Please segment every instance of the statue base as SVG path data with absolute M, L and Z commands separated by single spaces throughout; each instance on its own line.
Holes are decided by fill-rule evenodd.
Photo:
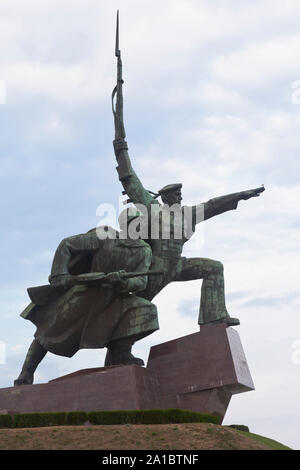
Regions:
M 253 390 L 254 387 L 240 340 L 238 332 L 232 328 L 226 328 L 225 324 L 203 325 L 199 332 L 151 347 L 148 362 L 146 368 L 134 365 L 106 367 L 82 370 L 55 379 L 45 384 L 36 384 L 0 389 L 0 410 L 8 410 L 12 413 L 78 411 L 149 409 L 158 409 L 177 408 L 217 415 L 223 420 L 232 395 Z

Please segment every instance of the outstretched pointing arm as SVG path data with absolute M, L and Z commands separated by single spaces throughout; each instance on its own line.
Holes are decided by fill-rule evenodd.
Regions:
M 266 189 L 262 186 L 257 188 L 240 192 L 234 193 L 229 194 L 224 196 L 214 198 L 204 203 L 194 206 L 193 205 L 195 221 L 196 224 L 215 216 L 221 214 L 230 210 L 236 209 L 240 200 L 247 200 L 253 197 L 257 197 Z

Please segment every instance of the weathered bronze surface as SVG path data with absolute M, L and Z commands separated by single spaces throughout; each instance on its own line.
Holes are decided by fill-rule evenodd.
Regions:
M 21 373 L 14 385 L 32 384 L 34 370 L 48 351 L 63 356 L 71 357 L 81 348 L 108 348 L 106 365 L 125 364 L 143 365 L 143 360 L 134 357 L 131 353 L 133 343 L 159 329 L 156 306 L 150 302 L 134 294 L 140 290 L 144 290 L 147 284 L 148 276 L 158 274 L 148 272 L 151 264 L 152 254 L 149 245 L 142 240 L 122 239 L 117 232 L 116 238 L 100 240 L 95 229 L 85 234 L 70 237 L 63 240 L 58 247 L 54 257 L 50 279 L 51 286 L 42 286 L 35 300 L 36 304 L 31 303 L 21 315 L 30 320 L 37 326 L 35 339 L 30 347 Z M 81 269 L 90 273 L 83 276 L 78 273 Z M 49 298 L 49 289 L 55 290 Z
M 203 279 L 198 323 L 203 324 L 214 322 L 224 322 L 228 325 L 239 325 L 239 320 L 229 316 L 225 303 L 223 265 L 218 261 L 205 258 L 186 258 L 181 256 L 184 244 L 188 241 L 195 232 L 196 224 L 230 210 L 236 209 L 240 200 L 246 200 L 258 196 L 265 190 L 264 186 L 253 189 L 214 198 L 206 202 L 189 207 L 181 205 L 182 196 L 181 192 L 182 184 L 178 183 L 167 185 L 156 193 L 146 190 L 133 168 L 129 157 L 123 118 L 123 95 L 122 91 L 123 83 L 121 53 L 119 49 L 119 42 L 118 19 L 117 20 L 116 51 L 117 61 L 117 84 L 112 95 L 115 129 L 114 150 L 118 165 L 117 169 L 119 177 L 124 189 L 123 193 L 129 196 L 128 202 L 134 203 L 148 220 L 149 233 L 144 239 L 150 244 L 152 251 L 152 269 L 159 269 L 165 271 L 164 275 L 156 278 L 150 279 L 144 291 L 138 294 L 147 299 L 151 300 L 169 283 L 175 281 L 185 281 L 197 279 Z M 170 213 L 170 207 L 174 208 L 173 214 L 168 220 L 170 231 L 170 237 L 164 238 L 161 213 Z M 157 227 L 158 236 L 152 237 L 152 231 L 153 226 Z M 156 200 L 159 195 L 162 200 L 163 206 Z M 181 231 L 181 238 L 174 235 Z M 183 231 L 183 227 L 188 227 L 187 233 Z M 116 95 L 116 103 L 114 107 L 114 99 Z M 186 214 L 191 215 L 187 220 Z M 181 226 L 176 228 L 176 224 Z
M 143 365 L 143 361 L 133 356 L 130 350 L 136 341 L 159 329 L 156 306 L 150 302 L 169 282 L 203 279 L 198 323 L 202 325 L 209 323 L 223 323 L 227 326 L 239 324 L 239 320 L 229 316 L 225 303 L 223 265 L 218 261 L 200 257 L 190 258 L 181 257 L 183 246 L 195 232 L 197 224 L 212 217 L 237 208 L 239 201 L 258 196 L 264 191 L 263 187 L 222 196 L 190 207 L 182 205 L 181 183 L 169 184 L 155 193 L 145 189 L 133 168 L 128 153 L 123 116 L 123 83 L 121 53 L 119 47 L 119 24 L 117 16 L 116 46 L 115 53 L 117 60 L 117 84 L 112 93 L 112 105 L 115 129 L 114 150 L 118 165 L 117 169 L 124 191 L 139 210 L 128 217 L 127 210 L 125 221 L 120 217 L 120 233 L 109 227 L 102 228 L 106 236 L 100 237 L 98 228 L 82 234 L 66 238 L 60 244 L 55 254 L 49 279 L 50 284 L 27 289 L 32 302 L 20 315 L 37 325 L 35 337 L 29 349 L 20 375 L 14 385 L 32 384 L 35 370 L 47 351 L 70 358 L 81 348 L 108 348 L 104 366 L 123 364 Z M 128 236 L 127 229 L 140 216 L 147 221 L 149 230 L 146 235 L 141 231 L 138 237 Z M 170 236 L 165 236 L 165 219 Z M 158 196 L 162 199 L 162 204 L 157 201 Z M 157 233 L 153 236 L 153 229 L 157 229 Z

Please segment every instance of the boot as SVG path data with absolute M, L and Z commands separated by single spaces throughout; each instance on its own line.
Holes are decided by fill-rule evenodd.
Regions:
M 17 386 L 31 384 L 33 383 L 34 373 L 38 365 L 47 353 L 47 350 L 45 349 L 34 339 L 28 351 L 23 365 L 22 370 L 18 378 L 14 382 L 14 386 Z
M 240 323 L 239 319 L 228 316 L 225 317 L 221 319 L 209 322 L 206 324 L 213 324 L 224 323 L 228 326 L 226 327 L 232 326 L 236 326 L 240 325 Z
M 224 319 L 223 322 L 227 324 L 227 326 L 236 326 L 240 325 L 240 323 L 239 319 L 231 317 L 228 317 Z
M 132 340 L 121 340 L 109 343 L 107 348 L 107 352 L 104 365 L 105 367 L 109 366 L 118 365 L 132 365 L 130 364 L 136 365 L 143 366 L 144 362 L 142 359 L 134 357 L 131 351 L 133 344 Z
M 230 317 L 227 311 L 225 302 L 224 283 L 223 268 L 218 270 L 218 272 L 211 274 L 204 279 L 202 285 L 199 318 L 199 324 L 224 323 L 228 326 L 238 326 L 240 323 L 239 319 Z
M 223 318 L 220 319 L 222 320 L 217 320 L 210 323 L 226 323 L 227 326 L 236 326 L 240 325 L 240 320 L 238 318 L 228 317 L 230 316 Z

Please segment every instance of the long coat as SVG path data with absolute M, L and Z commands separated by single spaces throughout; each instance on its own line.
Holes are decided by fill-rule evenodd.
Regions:
M 102 348 L 112 341 L 128 338 L 137 340 L 150 334 L 159 328 L 156 308 L 154 304 L 131 293 L 122 293 L 108 284 L 99 287 L 81 286 L 75 286 L 71 288 L 45 306 L 32 306 L 23 312 L 22 316 L 31 320 L 37 327 L 35 338 L 46 349 L 55 354 L 71 357 L 81 348 Z M 87 233 L 67 238 L 61 242 L 56 252 L 53 262 L 51 276 L 66 274 L 75 256 L 89 257 L 91 263 L 90 272 L 102 272 L 106 273 L 118 271 L 122 269 L 131 272 L 147 272 L 151 264 L 152 253 L 148 244 L 141 240 L 125 240 L 119 238 L 102 240 L 97 237 L 96 229 Z M 147 283 L 147 276 L 128 279 L 128 290 L 134 292 L 145 289 Z

